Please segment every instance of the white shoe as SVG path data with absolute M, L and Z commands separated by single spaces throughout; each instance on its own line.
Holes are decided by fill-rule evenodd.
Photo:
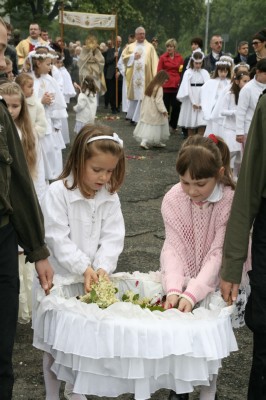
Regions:
M 166 144 L 160 142 L 158 143 L 153 145 L 153 147 L 159 148 L 163 148 L 166 147 Z
M 75 397 L 75 399 L 83 400 L 87 400 L 87 397 L 85 395 L 79 394 L 81 395 L 75 394 L 73 394 L 72 389 L 68 388 L 66 384 L 66 386 L 64 391 L 64 395 L 65 399 L 70 400 L 74 399 L 73 398 L 74 395 Z
M 87 397 L 85 395 L 79 394 L 81 395 L 70 393 L 72 394 L 67 394 L 65 391 L 64 394 L 65 399 L 70 400 L 72 400 L 74 397 L 75 395 L 75 399 L 83 400 L 87 400 Z
M 149 150 L 149 147 L 145 142 L 141 142 L 140 147 L 146 150 Z

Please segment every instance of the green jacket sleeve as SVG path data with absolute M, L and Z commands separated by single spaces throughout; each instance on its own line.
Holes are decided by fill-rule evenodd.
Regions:
M 263 95 L 259 101 L 254 114 L 248 135 L 239 177 L 232 206 L 231 213 L 228 223 L 225 237 L 221 277 L 226 281 L 240 284 L 243 266 L 247 256 L 250 234 L 250 230 L 253 224 L 255 218 L 259 211 L 262 197 L 266 199 L 266 95 Z
M 34 262 L 48 257 L 49 252 L 44 242 L 44 236 L 43 217 L 29 172 L 20 140 L 15 126 L 11 117 L 2 102 L 0 105 L 0 123 L 1 127 L 0 136 L 1 134 L 0 146 L 3 152 L 8 153 L 6 159 L 10 161 L 1 165 L 2 182 L 4 182 L 6 190 L 2 195 L 0 199 L 2 214 L 10 214 L 11 222 L 16 232 L 19 244 L 24 250 L 28 261 Z

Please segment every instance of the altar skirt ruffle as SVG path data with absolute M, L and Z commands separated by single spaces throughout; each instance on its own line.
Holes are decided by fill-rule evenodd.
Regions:
M 208 385 L 213 374 L 217 374 L 223 358 L 228 356 L 231 351 L 238 350 L 230 319 L 234 307 L 223 307 L 220 297 L 216 294 L 209 297 L 208 308 L 199 307 L 191 313 L 183 313 L 175 309 L 171 309 L 164 312 L 147 310 L 130 303 L 118 302 L 103 310 L 95 304 L 84 304 L 74 297 L 66 298 L 83 291 L 82 283 L 74 282 L 67 285 L 55 285 L 50 295 L 45 298 L 40 290 L 38 297 L 39 301 L 34 320 L 34 346 L 51 354 L 55 360 L 52 369 L 57 377 L 74 385 L 74 392 L 102 396 L 115 397 L 123 393 L 134 392 L 136 400 L 149 399 L 152 393 L 161 388 L 174 389 L 177 393 L 192 392 L 194 387 L 200 385 Z M 137 274 L 138 285 L 146 286 L 150 280 Z M 155 279 L 152 291 L 160 290 Z M 66 278 L 60 281 L 66 283 Z

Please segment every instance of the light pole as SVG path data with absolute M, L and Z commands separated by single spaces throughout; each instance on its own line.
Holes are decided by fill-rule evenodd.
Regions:
M 206 20 L 205 37 L 205 54 L 207 54 L 208 50 L 208 40 L 209 24 L 210 7 L 210 4 L 212 0 L 205 0 L 206 10 Z

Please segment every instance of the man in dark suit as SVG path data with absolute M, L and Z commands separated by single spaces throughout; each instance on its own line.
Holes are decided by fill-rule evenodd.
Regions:
M 13 29 L 12 25 L 6 22 L 7 33 L 8 43 L 5 52 L 5 56 L 7 56 L 12 62 L 12 71 L 14 76 L 17 76 L 18 74 L 17 55 L 15 48 L 11 43 L 12 39 L 12 33 Z
M 109 48 L 106 52 L 105 62 L 106 74 L 105 74 L 107 89 L 109 96 L 111 106 L 112 114 L 116 114 L 120 111 L 120 107 L 122 99 L 122 76 L 119 72 L 117 68 L 117 62 L 122 52 L 122 48 L 121 46 L 122 40 L 120 36 L 117 36 L 116 41 L 116 48 L 114 47 Z M 118 103 L 116 102 L 116 98 L 118 98 Z M 116 81 L 117 78 L 117 83 Z
M 213 35 L 210 41 L 210 45 L 211 51 L 208 55 L 206 55 L 204 59 L 203 68 L 205 69 L 211 74 L 214 72 L 216 63 L 224 53 L 222 52 L 223 40 L 221 36 L 221 35 L 217 34 Z
M 240 62 L 244 62 L 246 63 L 247 61 L 249 49 L 249 45 L 247 41 L 240 41 L 238 45 L 238 53 L 236 57 L 234 59 L 234 64 L 236 65 L 240 63 Z

